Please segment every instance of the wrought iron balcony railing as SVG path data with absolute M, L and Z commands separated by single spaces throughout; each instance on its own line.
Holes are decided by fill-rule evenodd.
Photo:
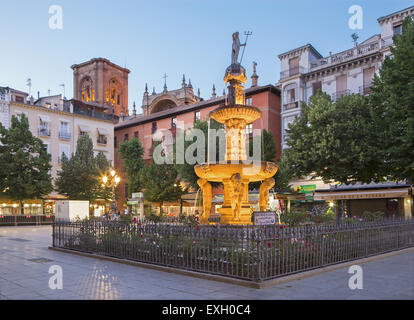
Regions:
M 70 140 L 71 138 L 71 134 L 70 132 L 60 131 L 59 134 L 59 138 L 61 139 Z
M 359 91 L 360 95 L 369 95 L 371 92 L 372 84 L 367 84 L 369 85 L 364 85 L 359 87 Z
M 38 131 L 39 136 L 48 137 L 52 136 L 51 135 L 51 133 L 50 128 L 46 127 L 40 127 L 39 126 Z
M 285 111 L 295 109 L 299 107 L 299 103 L 300 102 L 297 101 L 293 102 L 287 103 L 283 105 L 283 111 Z
M 332 99 L 332 101 L 336 101 L 342 97 L 350 94 L 350 90 L 349 89 L 342 91 L 338 91 L 336 92 L 331 95 Z

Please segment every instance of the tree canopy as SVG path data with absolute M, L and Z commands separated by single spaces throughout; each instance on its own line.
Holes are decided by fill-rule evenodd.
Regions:
M 331 101 L 330 96 L 325 93 L 320 92 L 310 98 L 309 105 L 304 104 L 302 108 L 302 115 L 289 125 L 287 143 L 290 147 L 284 151 L 288 164 L 292 169 L 293 174 L 297 177 L 305 176 L 320 177 L 327 183 L 332 180 L 347 184 L 358 181 L 363 182 L 369 182 L 383 179 L 378 174 L 378 151 L 376 147 L 376 131 L 367 97 L 356 94 L 344 96 L 335 102 Z
M 409 182 L 414 183 L 414 23 L 411 17 L 407 17 L 403 23 L 402 28 L 402 34 L 393 36 L 395 47 L 391 49 L 391 56 L 386 57 L 378 76 L 374 77 L 374 84 L 370 98 L 370 104 L 372 105 L 374 120 L 377 125 L 376 133 L 378 137 L 376 146 L 380 152 L 382 174 L 390 179 L 401 180 L 405 179 Z
M 175 167 L 179 174 L 180 179 L 184 182 L 189 184 L 193 189 L 197 190 L 199 187 L 196 181 L 200 178 L 195 174 L 194 167 L 195 164 L 191 164 L 184 160 L 184 164 L 175 164 Z M 196 153 L 200 150 L 195 149 L 192 153 L 193 157 L 202 156 L 202 161 L 200 163 L 207 162 L 208 138 L 208 121 L 197 121 L 191 129 L 187 133 L 181 132 L 176 133 L 179 134 L 186 134 L 190 132 L 194 129 L 197 129 L 202 131 L 205 138 L 204 143 L 205 151 L 203 155 L 199 155 Z M 223 146 L 219 144 L 219 139 L 217 136 L 216 141 L 216 152 L 215 156 L 216 162 L 224 160 L 224 153 L 225 151 Z M 210 119 L 210 130 L 217 130 L 224 129 L 224 126 L 213 119 Z M 184 153 L 188 153 L 191 145 L 198 139 L 194 136 L 190 141 L 184 141 Z M 177 149 L 176 143 L 174 147 L 175 153 Z M 214 186 L 219 185 L 219 183 L 212 183 Z M 219 150 L 221 146 L 223 149 Z
M 187 191 L 180 186 L 179 175 L 174 164 L 156 164 L 152 158 L 151 164 L 143 166 L 143 167 L 140 171 L 140 175 L 139 179 L 144 187 L 144 198 L 149 201 L 154 202 L 160 202 L 160 213 L 162 213 L 162 208 L 163 202 L 173 201 L 177 200 Z M 155 143 L 155 148 L 158 144 L 160 143 Z
M 42 140 L 34 136 L 29 129 L 29 124 L 28 119 L 23 113 L 20 118 L 13 116 L 11 122 L 9 130 L 0 124 L 0 191 L 7 197 L 21 201 L 26 199 L 41 198 L 50 193 L 53 189 L 50 172 L 51 168 L 50 157 Z
M 144 185 L 141 178 L 141 170 L 145 165 L 143 158 L 144 150 L 138 138 L 134 137 L 131 140 L 121 143 L 118 151 L 123 161 L 123 164 L 126 170 L 126 174 L 128 181 L 128 191 L 130 195 L 133 192 L 137 192 L 142 190 Z
M 91 139 L 88 135 L 81 135 L 77 142 L 76 151 L 69 160 L 64 154 L 63 156 L 61 169 L 55 182 L 56 190 L 61 194 L 66 196 L 72 200 L 84 200 L 93 201 L 97 199 L 108 199 L 112 198 L 112 193 L 111 188 L 107 185 L 103 185 L 102 181 L 102 177 L 108 174 L 110 164 L 106 158 L 101 152 L 94 156 L 93 147 L 93 143 Z

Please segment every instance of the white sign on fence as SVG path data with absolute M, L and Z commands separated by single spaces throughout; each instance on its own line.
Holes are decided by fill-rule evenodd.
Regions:
M 276 222 L 276 212 L 272 211 L 268 211 L 264 212 L 254 212 L 253 215 L 253 221 L 254 225 L 266 225 L 275 224 Z

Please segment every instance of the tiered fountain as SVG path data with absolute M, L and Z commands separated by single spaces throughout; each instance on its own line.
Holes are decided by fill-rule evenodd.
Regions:
M 221 182 L 224 187 L 224 202 L 219 211 L 221 215 L 220 224 L 245 225 L 253 223 L 251 217 L 253 211 L 248 200 L 248 186 L 250 182 L 263 181 L 259 193 L 259 205 L 261 211 L 266 211 L 268 201 L 269 191 L 275 184 L 273 177 L 278 169 L 276 164 L 272 162 L 256 161 L 242 162 L 247 159 L 246 148 L 246 135 L 245 130 L 246 126 L 261 117 L 261 111 L 254 107 L 245 105 L 245 98 L 243 92 L 243 85 L 246 81 L 245 69 L 237 62 L 240 45 L 238 33 L 234 33 L 233 40 L 232 63 L 226 70 L 224 80 L 229 89 L 225 105 L 216 109 L 209 114 L 211 118 L 225 125 L 226 131 L 226 151 L 224 163 L 203 163 L 195 166 L 195 172 L 199 178 L 198 183 L 203 192 L 203 214 L 200 222 L 207 225 L 210 212 L 212 199 L 211 184 L 208 182 Z

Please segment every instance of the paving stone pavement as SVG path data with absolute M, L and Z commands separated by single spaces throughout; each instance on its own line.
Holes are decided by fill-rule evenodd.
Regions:
M 235 285 L 143 268 L 48 250 L 51 243 L 52 226 L 24 227 L 0 227 L 0 300 L 21 300 L 28 299 L 43 300 L 48 299 L 55 300 L 92 299 L 97 300 L 128 299 L 138 299 L 142 300 L 159 299 L 183 300 L 188 299 L 209 299 L 218 300 L 233 299 L 237 300 L 252 299 L 269 299 L 273 300 L 296 299 L 397 299 L 414 300 L 414 252 L 399 254 L 383 259 L 362 264 L 364 281 L 362 290 L 351 290 L 348 286 L 350 275 L 347 267 L 262 289 L 253 289 Z M 49 280 L 52 274 L 47 273 L 51 265 L 60 265 L 63 271 L 63 290 L 53 290 L 49 288 Z

